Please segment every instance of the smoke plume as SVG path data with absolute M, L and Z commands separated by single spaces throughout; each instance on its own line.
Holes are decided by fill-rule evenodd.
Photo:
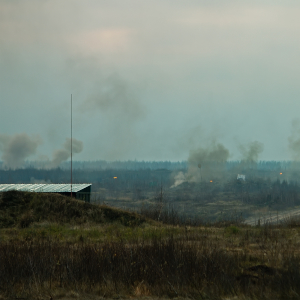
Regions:
M 17 168 L 22 167 L 26 159 L 31 156 L 35 154 L 38 147 L 42 142 L 41 138 L 38 136 L 34 136 L 30 137 L 25 132 L 20 134 L 16 134 L 12 136 L 0 134 L 0 150 L 2 153 L 1 157 L 4 163 L 4 167 L 13 169 Z
M 105 79 L 98 83 L 96 88 L 94 88 L 94 93 L 89 96 L 81 107 L 83 111 L 87 111 L 94 112 L 95 110 L 99 110 L 108 114 L 112 116 L 116 116 L 121 117 L 122 120 L 126 120 L 131 123 L 143 117 L 144 111 L 142 107 L 140 102 L 129 88 L 125 81 L 115 74 Z
M 239 149 L 242 155 L 242 161 L 247 162 L 254 163 L 258 161 L 259 154 L 263 152 L 264 148 L 264 145 L 261 143 L 257 141 L 254 141 L 245 145 L 239 145 Z
M 226 162 L 229 157 L 229 150 L 226 148 L 220 143 L 213 142 L 210 147 L 204 148 L 200 148 L 195 150 L 191 150 L 189 155 L 188 162 L 191 164 L 196 164 L 203 163 L 205 164 L 211 162 Z
M 62 149 L 55 150 L 53 153 L 53 158 L 51 162 L 51 167 L 57 167 L 61 164 L 60 163 L 69 159 L 71 155 L 71 140 L 70 138 L 66 138 L 66 140 L 64 144 Z M 72 151 L 74 154 L 82 152 L 83 148 L 83 142 L 75 139 L 73 137 L 72 142 Z
M 145 109 L 140 99 L 136 96 L 138 88 L 132 88 L 131 85 L 118 75 L 116 74 L 106 77 L 96 72 L 97 78 L 92 78 L 93 82 L 90 95 L 88 95 L 85 101 L 80 107 L 80 112 L 83 112 L 87 114 L 97 114 L 101 113 L 101 128 L 105 128 L 105 131 L 103 130 L 99 132 L 99 140 L 105 138 L 107 139 L 105 145 L 101 145 L 100 150 L 106 159 L 110 160 L 124 158 L 133 150 L 134 146 L 138 141 L 136 133 L 136 123 L 142 120 L 145 115 Z
M 177 173 L 174 177 L 175 182 L 174 183 L 170 188 L 172 188 L 176 187 L 181 184 L 188 181 L 187 176 L 187 175 L 182 172 L 178 172 L 180 173 Z
M 51 182 L 50 180 L 46 180 L 48 181 L 41 179 L 36 179 L 33 177 L 30 178 L 30 183 L 33 184 L 50 184 Z
M 229 150 L 222 144 L 214 141 L 207 147 L 201 147 L 195 150 L 191 150 L 189 155 L 188 162 L 189 164 L 187 173 L 180 172 L 174 177 L 175 181 L 174 185 L 171 188 L 175 187 L 185 182 L 200 182 L 201 180 L 205 180 L 221 176 L 225 168 L 225 164 L 229 157 Z
M 299 161 L 300 159 L 300 119 L 294 119 L 292 122 L 292 130 L 291 135 L 288 139 L 289 149 L 292 155 L 292 159 L 296 161 Z

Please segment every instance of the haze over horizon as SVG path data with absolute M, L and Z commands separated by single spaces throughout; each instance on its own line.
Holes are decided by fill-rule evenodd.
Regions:
M 255 150 L 255 160 L 300 160 L 300 124 L 298 111 L 300 111 L 300 61 L 299 57 L 300 3 L 295 1 L 233 1 L 171 0 L 156 1 L 118 0 L 104 1 L 54 0 L 50 1 L 26 0 L 0 0 L 0 7 L 0 159 L 12 166 L 20 166 L 24 160 L 49 159 L 53 165 L 69 158 L 70 118 L 70 95 L 73 94 L 73 136 L 75 140 L 75 160 L 166 160 L 175 161 L 188 160 L 189 155 L 209 149 L 224 149 L 228 160 L 242 159 Z

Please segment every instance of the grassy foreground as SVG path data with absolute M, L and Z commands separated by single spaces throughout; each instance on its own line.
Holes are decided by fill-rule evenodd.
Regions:
M 137 214 L 102 206 L 92 205 L 61 196 L 14 192 L 1 194 L 0 208 L 0 299 L 47 299 L 158 298 L 223 299 L 300 299 L 300 258 L 299 254 L 300 228 L 296 222 L 274 227 L 270 226 L 252 227 L 235 224 L 202 226 L 178 226 L 162 224 Z

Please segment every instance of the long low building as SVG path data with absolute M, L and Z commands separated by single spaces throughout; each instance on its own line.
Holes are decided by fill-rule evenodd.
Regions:
M 57 193 L 68 196 L 71 196 L 71 184 L 0 184 L 0 192 L 13 191 L 11 190 L 24 191 L 42 193 Z M 82 200 L 86 202 L 90 202 L 91 192 L 91 188 L 92 184 L 72 184 L 72 197 Z

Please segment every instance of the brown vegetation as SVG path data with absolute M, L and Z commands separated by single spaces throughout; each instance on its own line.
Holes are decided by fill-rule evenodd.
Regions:
M 32 223 L 45 221 L 61 223 L 75 224 L 94 223 L 94 224 L 105 223 L 117 221 L 126 226 L 136 226 L 144 223 L 146 219 L 135 213 L 120 210 L 111 208 L 105 205 L 94 205 L 79 200 L 75 200 L 58 194 L 45 194 L 25 192 L 11 191 L 0 194 L 0 228 L 4 228 L 16 226 L 23 228 L 27 227 Z
M 58 197 L 13 192 L 12 203 L 7 203 L 9 194 L 3 195 L 0 209 L 2 216 L 6 216 L 13 206 L 24 204 L 19 210 L 21 217 L 14 224 L 0 230 L 0 298 L 37 299 L 49 299 L 94 298 L 157 297 L 203 299 L 299 299 L 300 291 L 299 282 L 300 278 L 299 235 L 300 229 L 295 218 L 277 226 L 266 225 L 259 227 L 252 227 L 235 224 L 200 226 L 192 226 L 162 225 L 134 214 L 106 207 L 111 213 L 104 216 L 111 223 L 104 223 L 103 218 L 99 224 L 93 217 L 88 221 L 88 209 L 97 211 L 100 207 L 95 206 L 83 203 L 77 205 L 82 208 L 81 218 L 87 218 L 78 227 L 68 215 L 67 209 L 62 209 L 72 200 L 65 197 Z M 43 222 L 37 222 L 35 218 L 39 210 L 32 203 L 37 203 L 29 197 L 45 198 L 45 204 L 53 197 L 52 208 L 56 200 L 59 209 L 48 210 L 50 216 L 58 216 L 64 220 L 69 220 L 68 224 L 56 224 L 45 216 Z M 141 220 L 147 220 L 137 225 L 129 227 L 127 222 L 119 221 L 125 216 L 134 216 Z M 19 226 L 28 218 L 34 220 L 25 226 Z

